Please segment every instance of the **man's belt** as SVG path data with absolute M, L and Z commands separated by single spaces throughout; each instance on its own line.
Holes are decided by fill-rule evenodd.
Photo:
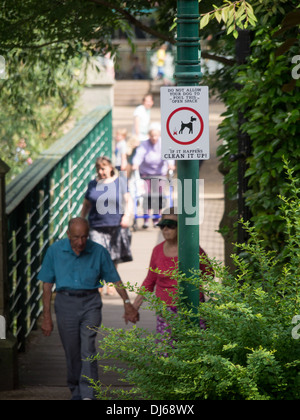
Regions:
M 93 289 L 89 290 L 59 290 L 57 293 L 72 297 L 86 297 L 93 294 L 98 293 L 98 289 Z

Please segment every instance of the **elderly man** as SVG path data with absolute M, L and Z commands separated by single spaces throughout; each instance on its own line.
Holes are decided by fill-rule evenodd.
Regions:
M 117 291 L 124 302 L 125 310 L 125 322 L 131 321 L 135 323 L 138 319 L 138 313 L 131 304 L 126 291 L 122 286 L 122 282 L 106 249 L 100 245 L 88 240 L 89 228 L 88 221 L 80 217 L 70 220 L 67 234 L 68 238 L 55 242 L 48 250 L 45 257 L 38 277 L 43 283 L 43 315 L 42 330 L 45 336 L 50 336 L 53 329 L 53 325 L 51 313 L 51 299 L 54 282 L 56 286 L 55 313 L 56 312 L 58 328 L 66 356 L 67 365 L 68 383 L 73 400 L 86 399 L 94 399 L 94 394 L 87 378 L 98 380 L 97 362 L 92 362 L 85 360 L 96 354 L 95 340 L 96 336 L 96 329 L 101 325 L 101 314 L 102 302 L 98 288 L 102 286 L 101 281 L 114 283 Z

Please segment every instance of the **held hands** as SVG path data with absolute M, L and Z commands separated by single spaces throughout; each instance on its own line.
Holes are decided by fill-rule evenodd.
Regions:
M 131 303 L 125 303 L 124 305 L 125 309 L 125 313 L 123 317 L 125 319 L 125 323 L 128 324 L 128 320 L 129 321 L 135 324 L 139 321 L 140 317 L 138 312 Z
M 116 289 L 119 295 L 122 299 L 124 303 L 124 307 L 125 311 L 123 318 L 125 319 L 125 323 L 128 324 L 129 321 L 133 323 L 136 323 L 139 319 L 139 315 L 137 309 L 131 304 L 124 286 L 121 280 L 115 283 L 114 284 Z
M 131 303 L 125 304 L 125 314 L 124 316 L 126 324 L 128 324 L 128 321 L 133 322 L 134 324 L 140 320 L 139 312 L 138 312 L 141 305 L 142 305 L 143 301 L 144 298 L 140 295 L 138 295 L 132 305 Z M 127 316 L 126 309 L 127 309 L 126 306 L 128 306 L 128 314 Z

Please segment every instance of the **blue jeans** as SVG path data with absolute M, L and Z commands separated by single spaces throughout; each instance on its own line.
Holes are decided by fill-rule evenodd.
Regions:
M 95 356 L 97 354 L 95 343 L 97 333 L 96 329 L 100 327 L 102 317 L 101 313 L 102 303 L 100 293 L 97 292 L 83 297 L 79 296 L 68 296 L 58 291 L 55 301 L 55 309 L 60 337 L 65 351 L 67 366 L 67 382 L 73 399 L 87 398 L 94 399 L 94 393 L 88 378 L 98 381 L 98 370 L 97 361 L 92 362 L 85 359 Z

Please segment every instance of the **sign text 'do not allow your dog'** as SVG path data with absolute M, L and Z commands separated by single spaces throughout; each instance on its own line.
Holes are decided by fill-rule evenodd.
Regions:
M 208 87 L 199 86 L 193 87 L 165 87 L 161 88 L 161 108 L 162 142 L 162 158 L 168 160 L 168 159 L 183 160 L 205 160 L 209 159 L 209 115 L 208 92 Z

